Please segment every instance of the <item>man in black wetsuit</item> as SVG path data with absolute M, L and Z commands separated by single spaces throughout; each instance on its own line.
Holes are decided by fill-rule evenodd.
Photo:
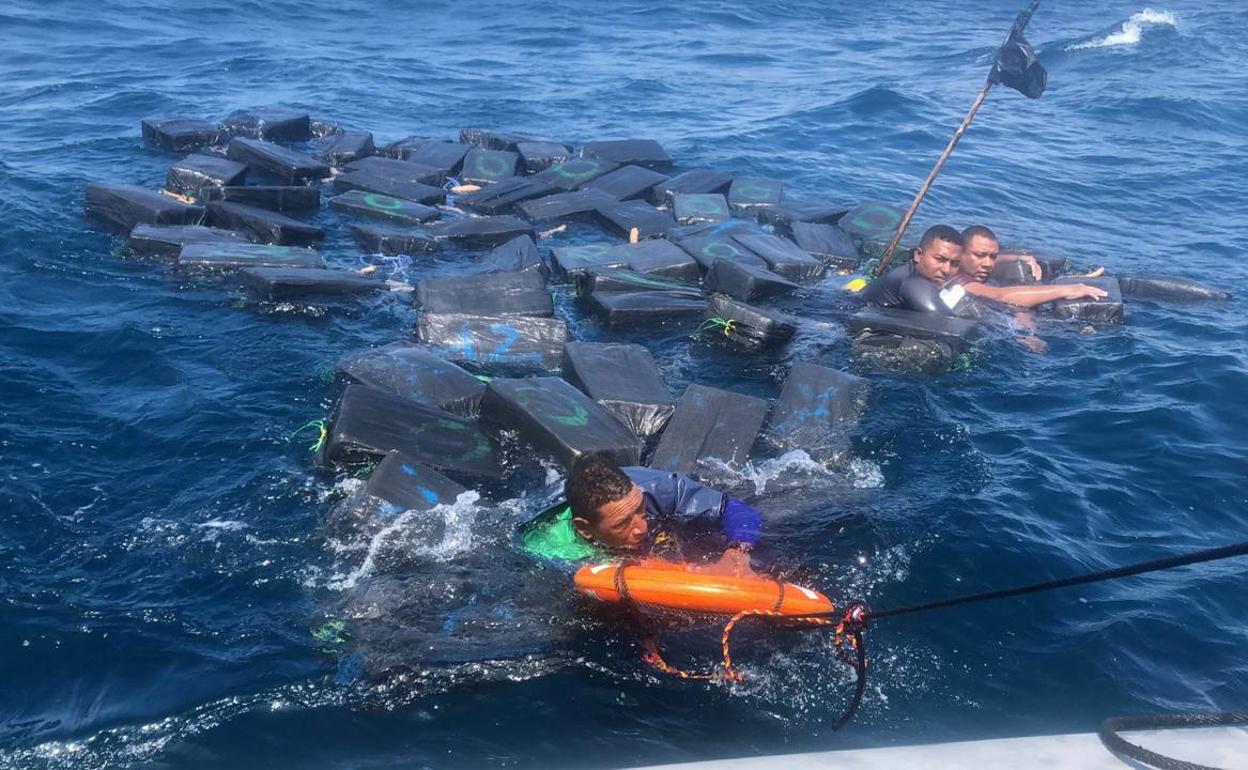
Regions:
M 950 314 L 952 309 L 965 294 L 965 289 L 958 287 L 949 292 L 942 291 L 943 287 L 958 271 L 963 249 L 962 235 L 950 225 L 936 225 L 925 231 L 918 248 L 914 250 L 911 261 L 890 271 L 885 275 L 872 281 L 864 291 L 863 296 L 868 303 L 881 307 Z

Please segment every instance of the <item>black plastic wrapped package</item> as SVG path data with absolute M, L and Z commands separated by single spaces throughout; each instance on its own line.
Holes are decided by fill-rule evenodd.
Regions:
M 492 316 L 422 313 L 417 322 L 417 338 L 422 342 L 435 346 L 446 359 L 462 364 L 493 371 L 553 372 L 559 369 L 563 348 L 569 337 L 566 323 L 560 319 L 517 316 Z
M 678 223 L 686 225 L 709 222 L 720 222 L 732 218 L 726 200 L 722 194 L 688 194 L 682 193 L 671 195 L 672 207 L 675 219 Z
M 596 158 L 619 164 L 629 164 L 657 171 L 669 171 L 673 164 L 672 158 L 657 141 L 650 139 L 625 139 L 587 142 L 581 148 L 580 153 L 583 157 Z
M 835 225 L 800 222 L 794 222 L 789 226 L 796 246 L 822 261 L 831 267 L 841 269 L 854 269 L 860 264 L 860 256 L 857 249 L 849 235 Z
M 521 235 L 495 247 L 478 261 L 478 268 L 484 272 L 537 272 L 544 280 L 549 276 L 550 270 L 530 235 Z
M 746 462 L 767 414 L 767 402 L 762 399 L 699 385 L 690 385 L 678 403 L 649 464 L 652 468 L 695 475 L 710 460 L 720 461 L 732 468 L 739 468 Z
M 425 230 L 435 239 L 448 241 L 462 248 L 490 248 L 522 235 L 534 235 L 533 225 L 513 216 L 501 215 L 499 216 L 469 217 L 442 221 L 429 225 Z
M 660 434 L 675 410 L 675 400 L 668 391 L 649 351 L 641 345 L 609 343 L 570 342 L 564 347 L 563 376 L 601 406 L 634 435 L 646 439 Z
M 141 133 L 148 143 L 170 152 L 186 152 L 215 145 L 220 141 L 220 129 L 217 124 L 198 118 L 179 116 L 141 120 Z
M 722 293 L 739 300 L 747 301 L 763 299 L 796 290 L 799 286 L 783 277 L 763 268 L 735 260 L 721 258 L 714 262 L 704 278 L 704 286 L 708 291 Z
M 435 220 L 441 215 L 438 209 L 408 200 L 378 193 L 351 190 L 331 198 L 329 202 L 330 208 L 344 213 L 388 221 L 401 224 L 416 225 Z
M 438 505 L 451 505 L 467 489 L 451 479 L 399 452 L 391 452 L 371 471 L 365 486 L 365 492 L 385 502 L 386 506 L 384 512 L 391 515 L 410 510 L 426 510 Z
M 573 158 L 569 160 L 555 164 L 534 175 L 533 179 L 543 182 L 561 190 L 568 191 L 580 189 L 592 181 L 616 170 L 617 164 L 604 160 L 593 158 Z
M 655 238 L 663 235 L 676 226 L 676 220 L 666 211 L 660 210 L 641 200 L 633 200 L 602 205 L 596 208 L 597 216 L 601 224 L 608 230 L 627 239 L 635 228 L 639 239 Z
M 842 454 L 848 447 L 846 431 L 864 410 L 868 393 L 868 382 L 863 378 L 809 362 L 799 362 L 792 367 L 768 420 L 771 439 L 784 450 L 803 450 L 813 458 L 822 461 Z
M 1230 299 L 1232 295 L 1229 291 L 1211 287 L 1185 278 L 1169 276 L 1118 275 L 1121 293 L 1124 297 L 1176 302 L 1187 302 L 1213 300 L 1222 301 Z
M 688 283 L 695 283 L 700 279 L 701 273 L 698 264 L 681 248 L 667 240 L 655 239 L 632 244 L 623 244 L 615 247 L 606 254 L 607 259 L 624 261 L 635 272 L 652 275 Z
M 711 299 L 710 315 L 700 328 L 704 334 L 714 339 L 722 339 L 751 350 L 767 348 L 783 344 L 791 338 L 796 331 L 797 321 L 788 315 L 756 307 L 723 295 L 713 295 Z
M 888 242 L 895 234 L 904 214 L 903 209 L 894 205 L 873 201 L 863 203 L 847 212 L 836 224 L 858 243 L 869 241 L 879 241 Z
M 264 107 L 248 110 L 242 110 L 232 113 L 220 122 L 220 130 L 232 136 L 266 140 L 274 142 L 303 142 L 312 139 L 310 116 L 305 112 L 275 107 Z
M 473 275 L 460 275 L 423 279 L 417 283 L 414 298 L 424 312 L 441 314 L 454 313 L 474 315 L 550 317 L 553 313 L 553 301 L 541 275 L 533 271 L 507 273 L 485 273 Z
M 622 291 L 626 292 L 645 291 L 672 291 L 699 294 L 698 285 L 652 275 L 643 274 L 632 270 L 620 268 L 591 268 L 576 274 L 575 281 L 578 297 L 587 297 L 597 291 Z
M 889 334 L 916 339 L 927 339 L 943 341 L 957 348 L 963 348 L 976 338 L 981 328 L 977 322 L 938 313 L 922 312 L 902 309 L 870 306 L 850 316 L 847 322 L 848 331 L 855 333 L 866 331 Z
M 677 194 L 707 194 L 726 193 L 732 182 L 731 175 L 711 169 L 698 167 L 688 170 L 670 178 L 654 186 L 650 193 L 652 202 L 659 204 L 671 204 L 673 196 Z
M 1053 284 L 1072 284 L 1083 283 L 1103 289 L 1107 292 L 1107 296 L 1097 299 L 1088 298 L 1073 300 L 1062 300 L 1052 303 L 1052 313 L 1055 318 L 1106 324 L 1122 324 L 1125 320 L 1125 309 L 1118 280 L 1112 277 L 1086 278 L 1073 276 L 1056 279 Z
M 771 208 L 780 205 L 783 192 L 783 181 L 776 179 L 754 176 L 744 176 L 734 178 L 729 188 L 727 199 L 730 208 L 735 215 L 751 215 L 764 208 Z
M 399 149 L 395 157 L 436 169 L 444 176 L 451 176 L 460 170 L 464 158 L 471 147 L 460 143 L 426 140 Z
M 484 383 L 460 367 L 439 357 L 429 348 L 407 342 L 398 342 L 350 355 L 338 363 L 337 370 L 351 380 L 398 397 L 465 417 L 474 417 L 479 413 L 481 397 L 485 390 Z
M 613 246 L 599 243 L 565 247 L 553 247 L 552 252 L 552 261 L 557 275 L 566 280 L 573 280 L 579 275 L 591 269 L 620 268 L 627 267 L 627 262 L 613 252 Z
M 317 143 L 314 148 L 314 153 L 316 157 L 333 166 L 340 166 L 375 154 L 375 148 L 372 134 L 366 131 L 348 130 L 329 134 Z
M 132 229 L 127 242 L 127 247 L 136 253 L 169 257 L 176 257 L 183 246 L 194 243 L 249 243 L 247 237 L 240 232 L 196 225 L 155 225 L 139 224 Z
M 184 267 L 207 268 L 287 267 L 302 268 L 321 268 L 325 266 L 320 254 L 313 249 L 263 244 L 222 242 L 218 243 L 191 243 L 182 247 L 177 258 L 177 265 Z
M 821 278 L 826 270 L 826 265 L 798 247 L 791 241 L 776 235 L 737 234 L 733 236 L 736 241 L 763 259 L 771 271 L 789 280 L 796 282 L 808 282 Z
M 716 260 L 725 259 L 763 269 L 767 269 L 767 264 L 763 259 L 746 248 L 727 235 L 691 237 L 678 240 L 677 244 L 693 258 L 704 272 L 709 271 Z
M 227 147 L 227 155 L 230 159 L 247 164 L 255 170 L 285 184 L 291 185 L 317 181 L 330 176 L 332 172 L 328 164 L 309 156 L 267 141 L 245 138 L 234 138 Z
M 445 471 L 484 477 L 498 477 L 501 473 L 493 441 L 474 423 L 439 409 L 424 406 L 360 384 L 351 384 L 346 388 L 335 411 L 322 452 L 325 461 L 354 464 L 381 459 L 393 451 L 401 452 L 415 461 Z
M 454 197 L 454 205 L 462 209 L 482 214 L 500 214 L 511 210 L 516 204 L 555 193 L 557 189 L 545 183 L 524 177 L 512 177 L 490 185 L 486 185 L 479 190 Z
M 242 185 L 246 177 L 247 168 L 245 164 L 229 160 L 218 155 L 194 154 L 172 164 L 167 172 L 165 187 L 169 191 L 194 198 L 201 198 L 206 188 L 219 188 L 231 185 Z
M 324 238 L 324 232 L 321 228 L 271 210 L 222 201 L 214 201 L 208 204 L 209 220 L 213 226 L 242 232 L 255 242 L 282 245 L 306 246 Z
M 283 213 L 306 213 L 316 211 L 320 206 L 320 190 L 315 187 L 299 185 L 262 185 L 260 186 L 228 186 L 220 188 L 209 188 L 204 191 L 206 200 L 219 200 L 267 209 Z
M 516 151 L 520 158 L 522 170 L 528 174 L 533 174 L 544 170 L 550 166 L 565 162 L 571 158 L 571 154 L 567 146 L 556 142 L 540 141 L 525 141 L 516 144 Z
M 696 326 L 703 319 L 709 304 L 695 292 L 644 291 L 604 292 L 600 291 L 590 295 L 590 305 L 595 315 L 610 329 L 631 328 L 658 325 L 681 325 Z
M 363 170 L 347 172 L 334 177 L 333 188 L 339 192 L 358 191 L 386 195 L 424 205 L 438 205 L 446 200 L 446 192 L 442 188 L 420 182 L 405 180 L 377 174 L 370 171 Z
M 411 255 L 435 252 L 441 248 L 441 243 L 421 230 L 387 225 L 365 224 L 354 224 L 350 229 L 355 240 L 366 253 L 393 256 L 402 254 Z
M 491 150 L 477 148 L 469 151 L 464 158 L 458 178 L 464 183 L 479 184 L 492 184 L 516 175 L 520 155 L 514 152 Z
M 138 186 L 91 183 L 87 185 L 84 210 L 87 215 L 116 229 L 129 233 L 137 224 L 164 225 L 192 225 L 201 224 L 205 217 L 205 207 L 198 205 L 186 204 L 174 198 Z
M 245 268 L 239 273 L 244 281 L 262 297 L 271 301 L 278 301 L 320 295 L 334 295 L 341 296 L 379 292 L 387 289 L 386 283 L 378 278 L 347 270 L 315 268 L 260 268 Z
M 638 465 L 645 445 L 643 441 L 631 433 L 604 409 L 575 387 L 562 379 L 554 377 L 536 377 L 520 379 L 495 379 L 489 383 L 482 401 L 482 416 L 516 430 L 530 444 L 553 452 L 569 468 L 578 458 L 591 454 L 604 453 L 621 465 Z
M 517 212 L 527 220 L 543 227 L 550 226 L 563 222 L 587 218 L 593 215 L 598 207 L 610 205 L 616 202 L 614 198 L 600 191 L 586 189 L 549 195 L 524 201 L 516 205 Z
M 636 165 L 626 165 L 602 175 L 584 184 L 586 189 L 598 189 L 622 201 L 646 198 L 654 186 L 668 180 L 668 176 L 653 170 Z

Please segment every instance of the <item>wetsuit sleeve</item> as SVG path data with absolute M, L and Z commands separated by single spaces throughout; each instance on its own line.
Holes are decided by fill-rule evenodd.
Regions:
M 641 467 L 629 467 L 622 469 L 640 489 L 653 500 L 662 515 L 685 519 L 690 519 L 705 515 L 720 517 L 727 498 L 723 493 L 702 484 L 683 474 Z
M 902 305 L 902 298 L 899 292 L 900 286 L 911 273 L 908 266 L 903 265 L 872 281 L 862 293 L 863 299 L 870 304 L 881 307 L 896 307 Z

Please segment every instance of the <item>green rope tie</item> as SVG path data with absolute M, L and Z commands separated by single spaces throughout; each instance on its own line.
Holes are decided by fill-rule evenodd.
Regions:
M 712 317 L 705 320 L 699 327 L 699 331 L 709 329 L 713 329 L 722 330 L 725 336 L 730 336 L 735 332 L 736 320 L 717 317 Z
M 318 428 L 318 436 L 315 442 L 308 447 L 309 452 L 315 453 L 323 447 L 328 437 L 329 432 L 326 423 L 325 419 L 316 419 L 308 422 L 293 432 L 287 440 L 288 442 L 292 440 L 307 429 L 314 427 Z

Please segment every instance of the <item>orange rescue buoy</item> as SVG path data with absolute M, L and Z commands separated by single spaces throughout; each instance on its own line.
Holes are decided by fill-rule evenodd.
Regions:
M 574 584 L 579 593 L 604 602 L 617 603 L 625 599 L 643 604 L 676 611 L 728 615 L 746 611 L 760 611 L 785 615 L 834 612 L 834 604 L 818 591 L 767 577 L 732 577 L 693 571 L 686 565 L 646 559 L 636 563 L 601 563 L 582 566 L 574 576 Z

